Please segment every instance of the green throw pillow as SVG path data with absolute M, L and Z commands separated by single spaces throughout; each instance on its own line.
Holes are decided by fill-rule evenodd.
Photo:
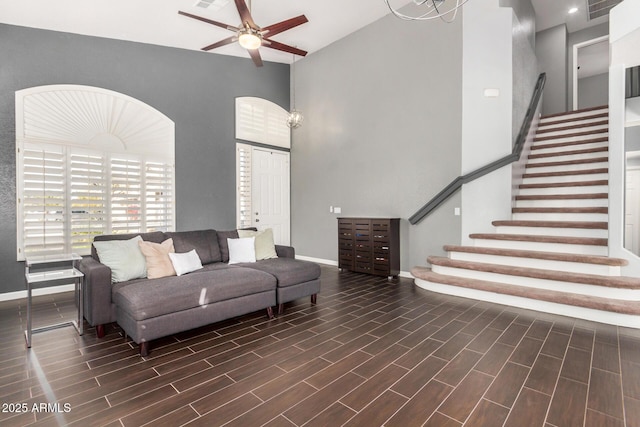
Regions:
M 111 268 L 112 276 L 112 283 L 116 283 L 139 278 L 145 278 L 147 275 L 145 258 L 140 249 L 138 242 L 143 240 L 140 235 L 128 240 L 119 240 L 97 241 L 93 243 L 101 263 Z

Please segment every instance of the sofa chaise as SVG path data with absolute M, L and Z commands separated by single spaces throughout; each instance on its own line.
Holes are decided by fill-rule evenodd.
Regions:
M 268 318 L 273 318 L 273 307 L 278 306 L 278 315 L 283 313 L 285 303 L 310 295 L 313 305 L 320 290 L 320 267 L 314 263 L 295 259 L 294 247 L 274 245 L 275 253 L 273 258 L 229 264 L 229 247 L 227 239 L 239 239 L 238 230 L 227 231 L 201 230 L 182 232 L 157 232 L 95 236 L 91 256 L 84 257 L 79 264 L 79 269 L 84 275 L 84 315 L 89 324 L 96 327 L 97 337 L 104 337 L 106 324 L 117 322 L 127 335 L 140 346 L 141 357 L 148 354 L 150 341 L 155 339 L 256 311 L 266 309 Z M 189 273 L 156 278 L 140 278 L 114 282 L 111 268 L 100 261 L 95 242 L 115 241 L 140 240 L 160 244 L 172 238 L 175 253 L 185 254 L 195 250 L 203 267 Z

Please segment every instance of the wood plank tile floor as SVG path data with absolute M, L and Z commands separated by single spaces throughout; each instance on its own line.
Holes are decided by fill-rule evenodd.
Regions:
M 110 326 L 104 339 L 97 339 L 92 327 L 80 338 L 71 327 L 35 334 L 31 351 L 24 346 L 25 300 L 0 302 L 0 425 L 157 426 L 199 425 L 260 426 L 519 426 L 563 427 L 576 426 L 640 426 L 640 331 L 431 293 L 415 287 L 409 278 L 393 281 L 347 272 L 339 273 L 335 267 L 322 266 L 322 291 L 315 307 L 306 299 L 287 305 L 285 314 L 270 322 L 262 312 L 154 341 L 148 358 L 139 357 L 136 345 L 124 339 L 117 325 Z M 72 294 L 37 297 L 34 308 L 36 324 L 73 316 Z

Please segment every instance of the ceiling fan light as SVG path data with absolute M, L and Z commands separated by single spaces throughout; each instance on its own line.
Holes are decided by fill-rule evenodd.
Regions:
M 238 41 L 240 45 L 244 48 L 249 50 L 258 49 L 261 45 L 261 41 L 260 37 L 255 34 L 251 33 L 243 33 L 239 35 Z

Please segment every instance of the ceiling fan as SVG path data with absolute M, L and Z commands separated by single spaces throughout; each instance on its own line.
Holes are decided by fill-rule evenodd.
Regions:
M 252 18 L 251 13 L 244 0 L 235 0 L 236 7 L 241 19 L 241 24 L 236 27 L 185 12 L 179 10 L 179 14 L 226 29 L 236 33 L 237 34 L 202 48 L 203 51 L 207 51 L 236 42 L 236 41 L 247 50 L 256 66 L 261 67 L 263 63 L 258 48 L 263 47 L 267 47 L 301 56 L 305 56 L 307 52 L 298 48 L 272 40 L 271 37 L 309 21 L 304 14 L 266 27 L 259 27 Z

